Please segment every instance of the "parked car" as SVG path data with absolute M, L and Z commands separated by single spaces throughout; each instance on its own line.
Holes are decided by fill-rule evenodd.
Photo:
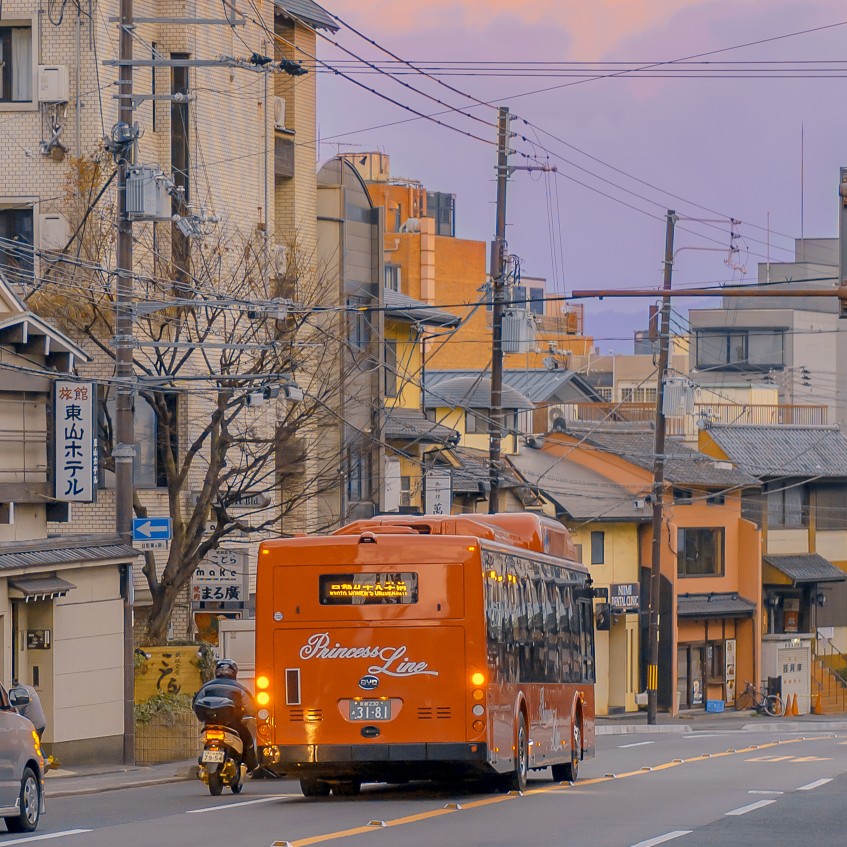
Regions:
M 30 696 L 23 688 L 14 688 L 8 693 L 0 684 L 0 814 L 10 832 L 32 832 L 37 828 L 40 817 L 45 811 L 44 786 L 44 761 L 37 732 L 30 720 L 17 713 L 16 708 L 26 705 Z

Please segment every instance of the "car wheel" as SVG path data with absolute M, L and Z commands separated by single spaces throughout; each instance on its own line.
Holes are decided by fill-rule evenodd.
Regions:
M 41 803 L 40 788 L 37 776 L 30 768 L 26 768 L 22 776 L 19 800 L 19 815 L 4 818 L 7 828 L 9 832 L 32 832 L 37 828 L 40 816 Z

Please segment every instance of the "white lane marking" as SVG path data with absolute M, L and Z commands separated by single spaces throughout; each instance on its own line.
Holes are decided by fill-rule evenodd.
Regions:
M 830 778 L 823 778 L 800 787 L 796 790 L 803 791 L 809 791 L 826 784 L 833 780 Z
M 761 800 L 743 807 L 725 813 L 726 816 L 739 816 L 769 805 L 776 802 L 776 800 Z
M 619 745 L 619 748 L 622 749 L 648 745 L 655 743 L 654 741 L 641 741 L 643 742 L 632 743 L 623 745 Z
M 184 813 L 188 814 L 212 812 L 237 808 L 280 800 L 280 796 L 275 796 L 234 803 L 231 803 L 188 810 Z
M 687 733 L 682 735 L 681 737 L 688 740 L 695 740 L 707 738 L 723 737 L 724 733 L 703 733 L 693 732 L 689 734 Z
M 639 842 L 631 847 L 655 847 L 666 842 L 691 833 L 692 831 L 687 830 L 685 831 L 674 831 L 661 836 Z
M 749 790 L 748 793 L 756 795 L 783 795 L 784 793 L 783 791 L 773 790 Z
M 2 844 L 7 845 L 21 844 L 26 843 L 50 839 L 91 832 L 91 829 L 74 829 L 70 830 L 24 837 L 7 841 L 3 841 Z

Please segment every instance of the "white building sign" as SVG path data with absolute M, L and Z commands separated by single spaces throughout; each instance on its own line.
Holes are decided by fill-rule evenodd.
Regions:
M 242 608 L 246 605 L 249 598 L 249 553 L 248 549 L 232 548 L 220 548 L 209 553 L 199 565 L 192 579 L 192 605 L 196 608 L 204 608 L 207 603 L 215 607 L 220 603 L 229 608 L 235 607 Z
M 431 468 L 426 471 L 425 478 L 425 513 L 433 515 L 450 515 L 452 498 L 452 473 L 450 469 L 440 469 Z
M 94 407 L 95 384 L 90 382 L 56 381 L 54 401 L 55 497 L 58 501 L 74 502 L 93 502 L 96 498 L 98 462 Z

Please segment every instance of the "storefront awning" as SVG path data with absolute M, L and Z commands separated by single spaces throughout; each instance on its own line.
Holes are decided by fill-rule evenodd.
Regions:
M 706 593 L 702 594 L 683 594 L 678 596 L 678 617 L 703 619 L 707 618 L 741 618 L 752 617 L 755 612 L 756 607 L 755 603 L 742 597 L 736 593 Z
M 30 577 L 14 578 L 9 580 L 9 596 L 13 599 L 23 599 L 27 602 L 32 602 L 66 596 L 69 591 L 77 588 L 74 584 L 55 576 L 46 577 Z
M 832 582 L 839 582 L 847 580 L 847 574 L 820 555 L 815 553 L 784 555 L 767 555 L 763 557 L 764 562 L 777 570 L 789 579 L 794 586 L 805 583 Z

